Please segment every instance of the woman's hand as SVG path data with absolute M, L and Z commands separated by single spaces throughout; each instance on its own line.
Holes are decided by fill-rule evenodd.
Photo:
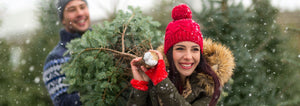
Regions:
M 140 61 L 142 61 L 142 57 L 138 57 L 138 58 L 133 59 L 130 64 L 131 64 L 131 66 L 133 77 L 135 80 L 144 81 L 148 82 L 150 80 L 149 77 L 144 73 L 148 70 L 143 66 L 136 66 L 135 64 Z
M 150 50 L 151 52 L 155 52 L 158 56 L 158 62 L 156 66 L 146 71 L 144 71 L 147 76 L 148 74 L 149 79 L 150 78 L 154 85 L 156 85 L 162 81 L 166 78 L 167 78 L 168 74 L 166 71 L 166 69 L 162 54 L 159 52 L 155 50 Z

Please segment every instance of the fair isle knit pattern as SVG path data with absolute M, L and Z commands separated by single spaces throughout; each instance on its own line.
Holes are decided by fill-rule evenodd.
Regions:
M 62 57 L 64 58 L 59 58 L 51 60 L 48 62 L 46 64 L 44 68 L 43 80 L 44 80 L 46 87 L 47 88 L 52 100 L 54 100 L 54 98 L 65 92 L 67 92 L 68 85 L 63 83 L 64 78 L 65 80 L 65 75 L 61 73 L 61 67 L 63 63 L 67 62 L 70 58 L 68 57 Z
M 47 89 L 52 100 L 53 101 L 58 97 L 63 94 L 66 94 L 68 89 L 69 84 L 64 84 L 64 79 L 67 77 L 61 71 L 62 65 L 68 61 L 70 59 L 70 55 L 65 55 L 65 52 L 67 52 L 66 44 L 70 42 L 72 39 L 79 38 L 82 36 L 76 33 L 74 34 L 70 33 L 63 29 L 63 30 L 60 31 L 60 38 L 61 38 L 57 45 L 48 55 L 44 65 L 43 80 Z

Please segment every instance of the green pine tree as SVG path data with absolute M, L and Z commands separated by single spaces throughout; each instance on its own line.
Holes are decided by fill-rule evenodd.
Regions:
M 1 57 L 0 64 L 0 72 L 1 70 L 0 79 L 0 84 L 1 88 L 0 93 L 0 105 L 3 106 L 10 105 L 11 103 L 10 99 L 6 97 L 9 97 L 10 88 L 12 85 L 12 78 L 11 80 L 12 72 L 12 66 L 10 56 L 11 58 L 10 51 L 10 46 L 5 39 L 1 38 L 0 39 L 0 59 Z M 2 21 L 0 16 L 0 26 L 1 28 Z M 4 11 L 0 11 L 1 14 Z
M 63 66 L 63 71 L 66 75 L 66 83 L 70 84 L 69 92 L 77 91 L 80 92 L 81 100 L 84 105 L 95 105 L 99 106 L 108 105 L 122 105 L 126 104 L 129 96 L 130 88 L 129 80 L 132 79 L 129 61 L 130 62 L 135 56 L 140 56 L 151 48 L 155 48 L 163 42 L 161 32 L 157 28 L 161 25 L 157 22 L 153 21 L 151 17 L 142 16 L 142 11 L 138 8 L 129 7 L 130 12 L 126 12 L 120 11 L 116 14 L 116 18 L 110 22 L 105 22 L 101 25 L 96 25 L 92 27 L 93 31 L 86 32 L 81 39 L 72 40 L 68 47 L 71 58 L 70 62 Z
M 0 69 L 1 73 L 0 78 L 0 87 L 1 85 L 0 94 L 0 105 L 2 106 L 13 105 L 11 104 L 15 102 L 13 101 L 9 98 L 7 97 L 10 97 L 11 87 L 14 85 L 13 82 L 14 79 L 11 79 L 13 75 L 12 74 L 12 67 L 10 57 L 11 57 L 10 52 L 10 45 L 4 39 L 0 39 L 0 58 L 1 56 L 0 63 Z
M 39 13 L 38 17 L 40 24 L 40 28 L 34 33 L 25 40 L 21 41 L 17 46 L 21 48 L 21 53 L 19 66 L 15 70 L 12 78 L 14 82 L 12 89 L 13 91 L 10 98 L 16 101 L 13 105 L 41 105 L 43 106 L 48 105 L 52 105 L 52 102 L 44 85 L 42 74 L 43 72 L 43 67 L 46 57 L 51 50 L 56 44 L 59 38 L 58 34 L 60 28 L 59 23 L 58 17 L 56 11 L 55 1 L 51 0 L 45 0 L 47 1 L 40 2 L 40 6 L 37 12 Z
M 291 22 L 282 26 L 282 33 L 286 38 L 284 42 L 281 43 L 283 44 L 279 46 L 282 48 L 285 48 L 283 54 L 282 62 L 286 64 L 288 64 L 287 68 L 284 73 L 285 74 L 280 74 L 277 78 L 281 80 L 281 83 L 278 83 L 278 86 L 281 86 L 283 89 L 280 96 L 283 100 L 279 105 L 293 106 L 297 106 L 300 105 L 300 84 L 298 84 L 300 79 L 300 50 L 299 46 L 300 34 L 299 26 L 297 26 L 297 21 L 293 20 L 293 18 L 295 19 L 299 18 L 296 14 L 300 12 L 295 11 L 295 12 L 287 14 L 285 13 L 281 14 L 289 18 L 282 18 L 283 20 L 278 19 L 278 23 L 284 23 L 284 21 L 286 21 Z M 293 14 L 292 16 L 288 14 Z
M 154 20 L 156 20 L 161 23 L 161 26 L 158 28 L 163 32 L 165 32 L 165 30 L 169 22 L 172 21 L 171 12 L 172 12 L 172 8 L 178 4 L 184 1 L 182 0 L 175 0 L 177 1 L 171 0 L 162 0 L 159 2 L 153 2 L 155 3 L 152 10 L 147 13 L 145 13 L 153 17 Z
M 287 93 L 286 90 L 288 89 L 285 85 L 286 82 L 292 79 L 287 79 L 282 76 L 291 75 L 292 73 L 296 74 L 297 72 L 288 69 L 294 65 L 281 61 L 285 58 L 284 54 L 287 49 L 280 47 L 285 40 L 281 35 L 280 28 L 276 21 L 278 11 L 276 8 L 272 7 L 269 0 L 254 0 L 250 7 L 245 8 L 241 3 L 237 4 L 228 4 L 228 0 L 215 1 L 211 0 L 206 2 L 204 0 L 203 9 L 200 13 L 194 12 L 194 15 L 201 24 L 201 29 L 205 37 L 209 37 L 230 47 L 234 54 L 236 63 L 237 64 L 233 78 L 234 82 L 231 86 L 229 85 L 225 86 L 224 91 L 228 92 L 228 96 L 222 99 L 222 101 L 218 104 L 229 105 L 278 105 L 288 100 L 288 98 L 295 100 L 297 96 L 292 97 L 291 92 Z M 288 90 L 299 91 L 294 88 Z M 296 84 L 293 82 L 289 84 Z M 293 103 L 299 103 L 298 101 Z

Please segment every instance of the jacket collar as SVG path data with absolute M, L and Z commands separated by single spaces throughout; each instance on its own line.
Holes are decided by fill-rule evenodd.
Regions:
M 81 38 L 82 35 L 77 33 L 72 33 L 68 32 L 64 29 L 61 29 L 60 34 L 61 42 L 69 42 L 74 39 L 77 38 Z
M 81 38 L 82 35 L 77 33 L 72 33 L 68 32 L 64 29 L 61 29 L 60 32 L 60 45 L 63 45 L 61 46 L 66 47 L 64 46 L 72 40 L 76 38 Z

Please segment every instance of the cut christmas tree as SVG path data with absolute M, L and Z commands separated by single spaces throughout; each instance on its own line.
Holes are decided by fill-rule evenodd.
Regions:
M 66 79 L 65 82 L 70 85 L 69 92 L 79 91 L 81 99 L 84 105 L 122 105 L 126 104 L 130 89 L 130 84 L 129 82 L 132 78 L 130 66 L 130 61 L 136 57 L 142 57 L 142 55 L 150 49 L 155 48 L 163 42 L 163 35 L 158 29 L 160 23 L 153 21 L 151 17 L 143 16 L 141 10 L 137 8 L 128 7 L 130 11 L 129 12 L 119 11 L 117 14 L 115 19 L 111 22 L 105 22 L 100 25 L 93 26 L 91 31 L 86 32 L 81 39 L 72 40 L 67 46 L 69 50 L 67 55 L 71 55 L 71 60 L 63 66 L 63 71 L 66 75 Z

